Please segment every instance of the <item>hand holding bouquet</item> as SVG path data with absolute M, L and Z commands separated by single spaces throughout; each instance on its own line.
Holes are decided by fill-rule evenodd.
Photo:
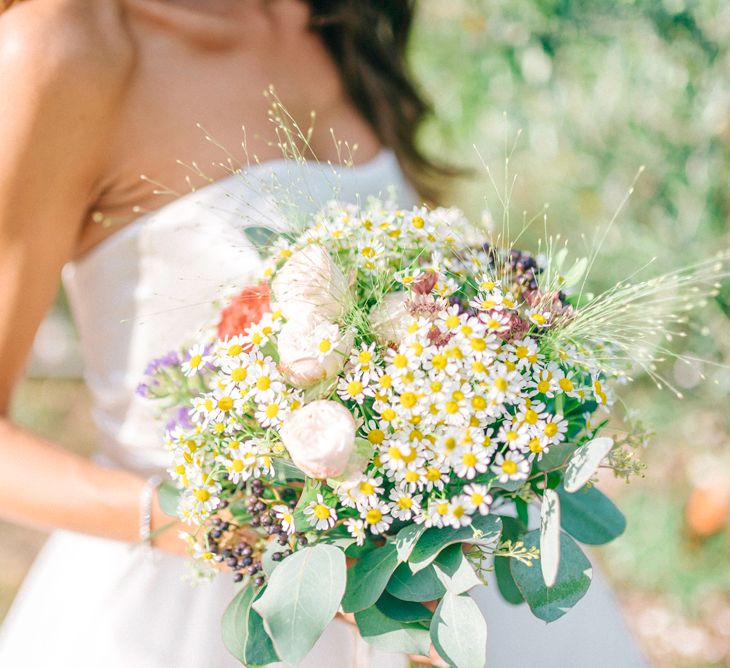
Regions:
M 575 541 L 600 545 L 619 535 L 625 527 L 622 514 L 592 483 L 602 462 L 624 477 L 641 469 L 633 454 L 642 434 L 631 432 L 620 439 L 599 435 L 614 400 L 614 385 L 625 380 L 633 363 L 651 369 L 652 346 L 634 341 L 648 317 L 653 331 L 669 327 L 686 304 L 682 286 L 705 284 L 712 272 L 704 264 L 691 274 L 673 273 L 645 299 L 635 286 L 622 286 L 582 304 L 582 291 L 570 291 L 584 279 L 585 260 L 563 271 L 565 252 L 550 252 L 545 259 L 484 243 L 468 243 L 469 227 L 458 209 L 404 210 L 372 200 L 366 207 L 330 203 L 300 235 L 282 236 L 273 244 L 261 285 L 246 289 L 224 309 L 216 330 L 181 352 L 153 362 L 141 391 L 174 412 L 165 434 L 174 489 L 163 489 L 173 511 L 192 526 L 185 538 L 199 566 L 225 565 L 243 586 L 225 614 L 223 634 L 230 651 L 245 664 L 296 663 L 304 657 L 338 611 L 353 612 L 362 638 L 381 649 L 426 655 L 432 643 L 443 660 L 459 668 L 483 668 L 487 626 L 469 592 L 493 568 L 500 592 L 510 603 L 526 602 L 536 616 L 548 622 L 559 618 L 584 595 L 591 581 L 591 565 Z M 531 522 L 530 506 L 539 508 L 540 521 Z M 434 613 L 422 602 L 439 601 Z

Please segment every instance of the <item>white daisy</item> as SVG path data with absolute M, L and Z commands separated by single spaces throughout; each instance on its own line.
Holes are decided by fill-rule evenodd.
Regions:
M 492 472 L 498 476 L 500 484 L 512 480 L 526 480 L 530 471 L 530 463 L 523 455 L 515 451 L 508 451 L 505 453 L 497 453 L 494 463 L 491 468 Z
M 335 509 L 325 503 L 322 494 L 318 494 L 316 500 L 310 502 L 308 506 L 304 509 L 304 513 L 310 523 L 316 529 L 324 531 L 332 528 L 337 520 L 337 515 Z
M 486 485 L 475 484 L 471 484 L 465 486 L 462 490 L 464 501 L 470 508 L 472 513 L 477 511 L 482 515 L 488 514 L 493 498 L 488 492 Z
M 394 518 L 388 514 L 390 509 L 385 502 L 378 500 L 370 507 L 362 511 L 362 516 L 369 530 L 374 534 L 381 534 L 389 528 Z
M 208 348 L 205 344 L 194 344 L 189 350 L 184 361 L 181 366 L 181 370 L 185 376 L 192 376 L 203 370 L 210 361 L 212 361 L 212 357 L 209 353 Z

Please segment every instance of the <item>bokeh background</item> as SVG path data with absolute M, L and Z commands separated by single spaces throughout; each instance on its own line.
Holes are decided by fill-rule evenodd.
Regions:
M 730 245 L 730 2 L 720 0 L 422 0 L 409 52 L 414 74 L 434 102 L 436 115 L 422 131 L 421 140 L 433 155 L 476 170 L 449 190 L 448 199 L 478 218 L 485 205 L 497 213 L 500 206 L 478 156 L 500 175 L 518 131 L 522 131 L 509 164 L 516 177 L 513 217 L 518 223 L 524 210 L 536 214 L 549 202 L 549 230 L 570 239 L 577 254 L 612 217 L 641 165 L 646 166 L 635 191 L 609 235 L 590 279 L 594 288 L 606 287 L 656 257 L 643 277 L 702 258 Z M 668 392 L 657 393 L 645 378 L 624 393 L 626 407 L 639 411 L 656 432 L 643 456 L 648 466 L 644 477 L 629 484 L 606 479 L 605 486 L 629 518 L 627 534 L 591 556 L 602 563 L 646 652 L 658 666 L 689 667 L 730 666 L 730 372 L 717 365 L 730 364 L 730 283 L 724 285 L 719 296 L 699 311 L 678 348 L 714 363 L 668 363 L 663 371 L 686 395 L 681 401 Z M 14 419 L 76 451 L 88 453 L 94 448 L 86 394 L 81 382 L 73 328 L 62 296 L 39 331 L 32 360 L 13 402 Z M 0 618 L 4 614 L 45 535 L 0 523 Z M 526 235 L 526 247 L 536 238 Z

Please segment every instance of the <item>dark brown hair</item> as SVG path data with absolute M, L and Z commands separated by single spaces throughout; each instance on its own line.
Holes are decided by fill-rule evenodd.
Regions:
M 431 112 L 431 108 L 413 83 L 406 64 L 406 50 L 415 7 L 415 0 L 307 0 L 311 13 L 311 28 L 319 32 L 338 66 L 347 92 L 353 102 L 373 128 L 381 142 L 394 151 L 406 175 L 423 196 L 437 202 L 443 191 L 444 179 L 458 175 L 460 171 L 434 161 L 425 155 L 416 142 L 416 134 L 421 123 Z

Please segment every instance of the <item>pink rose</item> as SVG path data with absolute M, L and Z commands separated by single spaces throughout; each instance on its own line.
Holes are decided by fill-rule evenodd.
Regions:
M 354 344 L 354 335 L 351 330 L 342 333 L 337 325 L 311 314 L 307 318 L 291 320 L 284 325 L 278 336 L 277 345 L 279 356 L 279 370 L 290 384 L 301 389 L 309 388 L 319 382 L 333 378 L 342 370 Z
M 346 278 L 325 249 L 319 244 L 310 244 L 292 255 L 276 274 L 271 284 L 271 289 L 278 307 L 287 319 L 302 319 L 311 313 L 330 320 L 336 320 L 342 316 L 345 310 L 348 287 Z
M 295 465 L 311 478 L 322 479 L 339 476 L 347 470 L 349 461 L 355 450 L 356 423 L 352 415 L 341 403 L 329 400 L 317 400 L 305 405 L 291 413 L 285 420 L 280 430 L 281 439 Z

